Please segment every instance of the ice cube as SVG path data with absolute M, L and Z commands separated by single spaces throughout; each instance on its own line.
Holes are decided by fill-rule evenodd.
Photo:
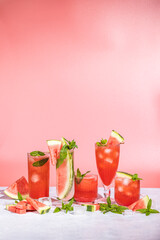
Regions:
M 44 198 L 39 198 L 38 201 L 48 206 L 52 206 L 52 203 L 51 198 L 47 197 L 42 197 Z
M 118 189 L 119 192 L 123 192 L 123 187 L 121 186 L 119 186 Z
M 126 216 L 127 214 L 127 216 L 131 216 L 135 213 L 131 210 L 125 210 L 122 214 Z
M 133 194 L 130 192 L 126 192 L 124 193 L 128 196 L 131 196 Z
M 113 160 L 114 159 L 108 158 L 107 158 L 104 160 L 112 164 Z
M 103 151 L 107 154 L 109 154 L 111 151 L 112 150 L 107 148 Z
M 39 181 L 39 176 L 37 174 L 33 174 L 31 178 L 31 181 L 34 182 L 34 183 Z
M 103 154 L 99 153 L 98 156 L 100 159 L 103 159 Z
M 126 178 L 124 178 L 123 183 L 123 185 L 128 185 L 130 183 L 130 179 Z
M 86 210 L 86 206 L 84 206 L 75 204 L 73 205 L 74 211 L 73 209 L 73 214 L 78 215 L 84 214 Z

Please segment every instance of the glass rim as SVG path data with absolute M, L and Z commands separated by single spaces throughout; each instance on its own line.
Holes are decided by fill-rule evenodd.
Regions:
M 29 154 L 32 152 L 27 152 L 27 156 L 28 155 L 32 157 L 43 157 L 48 154 L 50 154 L 49 150 L 48 152 L 42 152 L 46 155 L 40 156 L 33 156 Z
M 96 177 L 98 178 L 98 174 L 94 174 L 90 173 L 92 174 L 89 173 L 87 174 L 83 177 L 77 177 L 75 174 L 75 178 L 80 179 L 88 178 L 87 177 L 88 175 L 90 179 L 93 175 L 93 178 Z
M 100 148 L 102 147 L 102 148 L 106 147 L 109 148 L 113 148 L 120 145 L 122 143 L 119 143 L 115 145 L 106 146 L 108 145 L 106 144 L 107 145 L 98 146 L 96 142 L 95 145 L 96 146 Z
M 142 181 L 140 180 L 135 180 L 125 177 L 121 177 L 116 175 L 115 178 L 116 180 L 116 178 L 123 179 L 127 179 L 134 182 L 138 181 Z

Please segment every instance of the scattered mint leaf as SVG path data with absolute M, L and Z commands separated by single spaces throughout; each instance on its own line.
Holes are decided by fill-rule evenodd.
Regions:
M 111 200 L 109 195 L 107 198 L 108 207 L 111 208 Z
M 134 181 L 139 180 L 143 180 L 143 179 L 138 177 L 138 174 L 133 174 L 132 177 L 133 182 Z
M 73 149 L 74 151 L 74 149 L 79 147 L 77 146 L 75 141 L 74 140 L 70 141 L 68 141 L 68 140 L 64 138 L 67 143 L 68 144 L 64 144 L 60 151 L 60 156 L 58 160 L 57 158 L 57 161 L 56 168 L 60 168 L 58 167 L 63 163 L 67 156 L 67 151 Z
M 150 210 L 152 205 L 152 199 L 149 199 L 147 206 L 147 210 Z
M 55 208 L 53 213 L 57 213 L 61 211 L 61 208 L 57 207 Z
M 18 200 L 20 201 L 24 200 L 23 199 L 22 195 L 18 192 Z
M 64 203 L 62 201 L 62 210 L 64 207 Z
M 35 167 L 40 167 L 44 165 L 49 159 L 50 158 L 44 158 L 46 159 L 42 159 L 33 163 L 32 165 Z
M 150 213 L 159 213 L 159 211 L 154 209 L 150 209 Z
M 149 201 L 147 205 L 147 208 L 145 209 L 139 209 L 135 210 L 138 211 L 142 213 L 142 214 L 146 214 L 146 216 L 148 216 L 152 213 L 159 213 L 159 211 L 154 209 L 151 209 L 152 203 L 152 199 L 149 199 Z
M 77 172 L 75 179 L 77 184 L 81 184 L 80 183 L 86 175 L 87 174 L 91 171 L 87 171 L 86 173 L 82 174 L 81 173 L 78 167 Z
M 32 156 L 44 156 L 46 154 L 40 151 L 33 151 L 29 154 Z
M 149 216 L 150 214 L 150 212 L 148 210 L 146 213 L 146 216 Z
M 70 208 L 75 200 L 74 197 L 69 201 L 68 205 Z
M 16 201 L 15 199 L 15 203 L 18 203 L 17 199 Z
M 68 204 L 64 204 L 62 201 L 62 208 L 61 209 L 66 211 L 66 213 L 69 211 L 73 211 L 73 209 L 72 205 L 74 201 L 74 198 L 72 198 L 69 202 Z
M 117 214 L 121 214 L 127 209 L 128 209 L 127 207 L 123 206 L 119 206 L 115 204 L 111 204 L 111 202 L 110 195 L 107 199 L 107 204 L 103 203 L 100 203 L 100 211 L 104 213 L 102 214 L 104 214 L 108 212 L 116 213 Z
M 138 211 L 142 213 L 146 213 L 146 209 L 138 209 L 135 211 Z
M 96 142 L 97 146 L 105 146 L 107 143 L 107 139 L 103 139 L 103 137 L 100 142 Z

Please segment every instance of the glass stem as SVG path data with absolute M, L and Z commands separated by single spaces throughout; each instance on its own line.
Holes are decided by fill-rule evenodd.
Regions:
M 109 195 L 110 196 L 111 193 L 110 186 L 105 186 L 103 183 L 104 191 L 104 196 L 106 199 Z

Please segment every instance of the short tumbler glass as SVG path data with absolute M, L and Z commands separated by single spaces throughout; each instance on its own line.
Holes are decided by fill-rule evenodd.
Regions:
M 120 177 L 116 177 L 115 180 L 115 200 L 119 205 L 128 206 L 135 202 L 135 201 L 139 200 L 140 196 L 140 180 L 135 180 L 135 181 L 131 179 L 127 178 Z
M 81 202 L 92 202 L 97 198 L 98 190 L 98 176 L 94 174 L 88 174 L 83 178 L 79 177 L 75 177 L 75 192 L 74 197 L 76 201 Z

